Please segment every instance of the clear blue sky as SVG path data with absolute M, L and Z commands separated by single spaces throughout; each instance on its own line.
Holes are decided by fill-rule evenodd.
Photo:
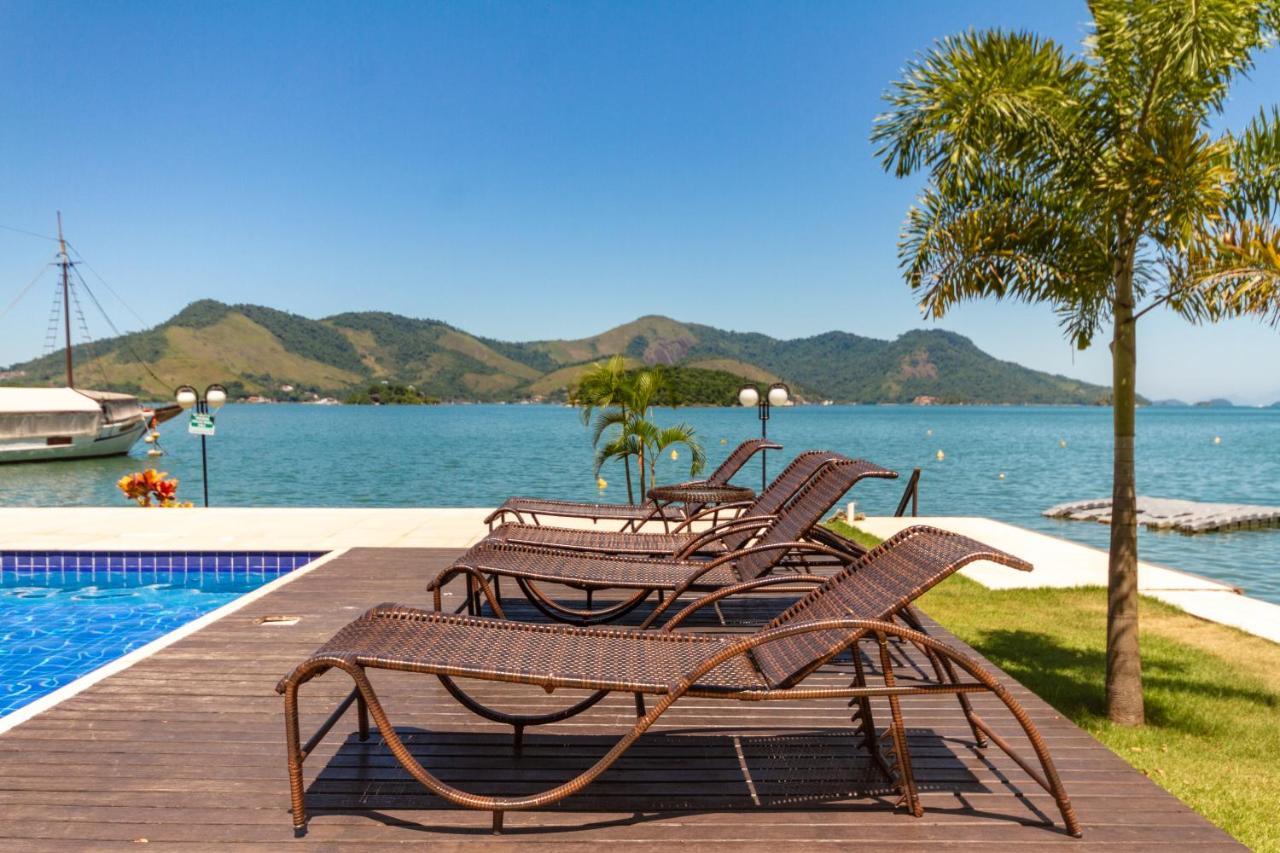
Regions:
M 867 139 L 880 95 L 913 53 L 965 27 L 1025 27 L 1078 46 L 1087 15 L 1082 2 L 782 3 L 112 3 L 0 2 L 0 224 L 49 233 L 61 207 L 72 243 L 150 324 L 197 298 L 257 302 L 317 317 L 345 310 L 381 309 L 441 319 L 477 334 L 508 339 L 588 335 L 647 312 L 791 338 L 836 328 L 885 338 L 924 325 L 895 262 L 897 232 L 916 186 L 882 174 Z M 1280 333 L 1248 321 L 1208 329 L 1153 315 L 1140 330 L 1139 390 L 1155 397 L 1221 395 L 1250 403 L 1280 400 Z M 1001 358 L 1104 383 L 1110 376 L 1105 347 L 1073 356 L 1047 308 L 988 304 L 964 306 L 941 322 Z M 0 364 L 21 360 L 42 349 L 52 278 L 0 321 Z M 49 258 L 49 244 L 0 230 L 0 309 Z M 1280 55 L 1271 54 L 1235 93 L 1226 122 L 1238 125 L 1269 98 L 1280 100 Z M 138 320 L 106 299 L 117 324 L 136 329 Z

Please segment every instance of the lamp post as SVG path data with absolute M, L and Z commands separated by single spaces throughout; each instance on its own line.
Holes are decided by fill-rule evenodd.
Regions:
M 227 397 L 226 389 L 218 384 L 210 384 L 201 398 L 194 386 L 186 385 L 181 386 L 175 390 L 175 400 L 184 411 L 194 408 L 188 427 L 188 433 L 199 434 L 201 440 L 202 478 L 204 505 L 207 509 L 209 502 L 207 452 L 207 437 L 214 434 L 214 426 L 213 413 L 225 404 Z
M 767 424 L 772 406 L 783 406 L 789 401 L 789 389 L 786 384 L 779 382 L 772 384 L 763 395 L 759 388 L 752 384 L 744 384 L 740 389 L 738 395 L 739 403 L 744 407 L 757 406 L 761 427 L 761 438 L 767 440 Z M 767 450 L 761 450 L 762 473 L 762 492 L 767 486 Z

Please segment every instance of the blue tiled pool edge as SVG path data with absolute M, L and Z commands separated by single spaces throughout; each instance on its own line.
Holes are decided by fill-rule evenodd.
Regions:
M 5 683 L 0 691 L 0 731 L 64 699 L 93 682 L 138 661 L 119 664 L 122 659 L 141 652 L 145 656 L 205 625 L 192 626 L 202 620 L 217 619 L 261 594 L 262 588 L 282 582 L 297 570 L 330 555 L 332 551 L 36 550 L 0 549 L 0 652 L 0 675 Z M 124 614 L 113 607 L 111 599 L 123 593 L 128 600 Z M 83 601 L 104 595 L 107 600 L 102 610 Z M 164 644 L 149 652 L 142 651 L 156 642 Z M 194 594 L 196 602 L 183 597 Z
M 140 551 L 0 550 L 0 570 L 29 571 L 106 570 L 153 570 L 157 571 L 186 570 L 225 572 L 245 571 L 250 572 L 276 571 L 285 572 L 291 571 L 324 555 L 326 551 Z

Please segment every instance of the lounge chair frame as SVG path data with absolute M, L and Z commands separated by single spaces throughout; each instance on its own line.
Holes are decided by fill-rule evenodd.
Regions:
M 651 501 L 635 504 L 610 504 L 518 497 L 511 497 L 483 520 L 491 530 L 498 524 L 510 521 L 539 527 L 543 516 L 590 519 L 594 524 L 604 520 L 623 522 L 621 531 L 637 531 L 645 524 L 652 521 L 673 522 L 677 523 L 711 517 L 718 521 L 721 507 L 690 504 L 674 515 Z M 740 443 L 717 469 L 704 479 L 688 481 L 680 485 L 693 487 L 700 485 L 714 486 L 725 485 L 757 452 L 782 449 L 782 445 L 765 439 L 751 439 Z
M 677 521 L 663 517 L 661 533 L 633 530 L 615 531 L 508 523 L 491 528 L 485 540 L 491 542 L 589 553 L 647 555 L 680 559 L 703 553 L 713 556 L 745 545 L 755 532 L 777 520 L 783 510 L 829 461 L 850 459 L 834 451 L 811 450 L 798 454 L 761 494 L 752 499 L 714 505 Z M 897 473 L 885 469 L 869 470 L 865 476 L 897 477 Z M 711 527 L 698 531 L 694 525 L 709 520 Z M 728 516 L 728 520 L 719 520 L 722 512 Z
M 583 626 L 613 621 L 635 610 L 651 595 L 670 593 L 671 599 L 662 599 L 645 624 L 650 626 L 686 592 L 704 592 L 723 586 L 726 573 L 731 583 L 753 579 L 781 568 L 809 572 L 817 565 L 844 567 L 860 555 L 856 552 L 802 539 L 840 497 L 864 478 L 895 478 L 897 474 L 867 461 L 822 451 L 805 454 L 820 460 L 811 471 L 805 470 L 803 482 L 777 514 L 734 520 L 739 529 L 725 534 L 725 526 L 703 535 L 713 537 L 740 536 L 748 540 L 757 529 L 761 534 L 755 543 L 704 561 L 683 559 L 699 548 L 703 537 L 694 537 L 677 556 L 648 560 L 632 555 L 614 556 L 575 554 L 566 558 L 564 553 L 551 547 L 480 543 L 438 574 L 428 585 L 439 611 L 443 586 L 459 574 L 467 579 L 467 608 L 478 616 L 481 594 L 498 615 L 503 615 L 495 579 L 502 576 L 511 577 L 538 611 L 555 620 Z M 586 609 L 562 604 L 540 589 L 543 582 L 587 590 Z M 537 564 L 559 559 L 558 566 L 572 561 L 580 571 L 576 577 L 555 577 L 537 570 Z M 635 590 L 622 600 L 596 609 L 591 595 L 598 589 Z M 673 579 L 662 582 L 644 578 L 644 568 L 672 570 Z M 635 534 L 615 533 L 610 536 L 623 539 Z
M 404 769 L 428 790 L 456 806 L 493 812 L 493 832 L 501 832 L 505 811 L 532 809 L 554 803 L 582 790 L 605 771 L 678 700 L 685 697 L 711 697 L 744 701 L 784 701 L 844 698 L 854 710 L 850 719 L 878 769 L 900 794 L 898 804 L 917 817 L 924 814 L 913 772 L 900 701 L 904 696 L 946 694 L 962 698 L 961 706 L 980 746 L 993 742 L 1055 799 L 1067 831 L 1078 838 L 1083 832 L 1041 734 L 1016 698 L 973 658 L 913 627 L 892 621 L 896 614 L 918 625 L 909 601 L 966 563 L 983 558 L 1023 568 L 1027 565 L 1000 552 L 977 548 L 940 568 L 923 587 L 914 588 L 882 618 L 837 618 L 797 619 L 811 608 L 819 614 L 831 608 L 813 607 L 820 597 L 841 584 L 857 584 L 856 571 L 833 578 L 756 634 L 725 643 L 666 685 L 606 676 L 593 683 L 527 671 L 492 669 L 473 661 L 442 663 L 415 662 L 373 645 L 359 652 L 316 653 L 276 685 L 284 698 L 288 768 L 295 834 L 305 834 L 307 821 L 303 769 L 306 758 L 353 704 L 357 707 L 359 738 L 368 740 L 371 717 L 387 747 Z M 391 723 L 367 675 L 367 667 L 434 674 L 453 697 L 481 717 L 513 727 L 513 748 L 520 751 L 525 727 L 556 722 L 583 713 L 611 692 L 633 692 L 637 721 L 598 761 L 573 779 L 533 795 L 508 797 L 473 794 L 439 780 L 412 755 Z M 458 677 L 542 686 L 548 693 L 560 687 L 592 690 L 587 697 L 562 710 L 541 714 L 515 714 L 487 707 L 458 685 Z M 333 668 L 350 675 L 355 687 L 311 738 L 302 743 L 299 731 L 298 696 L 300 686 Z M 817 654 L 773 684 L 764 678 L 739 688 L 702 681 L 712 670 L 740 658 L 763 674 L 758 656 L 778 644 L 792 643 L 779 651 L 785 659 L 797 640 Z M 1018 754 L 1008 742 L 973 711 L 967 693 L 988 692 L 1000 700 L 1030 740 L 1035 762 Z M 487 629 L 494 622 L 383 604 L 361 618 L 447 623 L 449 630 Z M 730 595 L 764 586 L 777 578 L 764 578 L 716 591 L 685 608 L 658 631 L 670 642 L 708 642 L 707 636 L 672 633 L 688 616 Z M 906 643 L 924 651 L 934 668 L 937 683 L 900 682 L 896 673 L 890 642 Z M 849 688 L 804 688 L 804 679 L 844 652 L 852 655 L 855 675 Z M 500 622 L 502 629 L 547 636 L 547 632 L 582 632 L 575 636 L 605 643 L 619 632 Z M 868 683 L 859 645 L 873 641 L 879 658 L 881 684 Z M 892 720 L 883 732 L 876 726 L 871 700 L 886 700 Z M 890 539 L 881 549 L 923 530 L 917 527 Z M 646 708 L 645 694 L 657 696 L 652 708 Z M 361 619 L 347 627 L 359 633 Z M 887 738 L 890 750 L 880 749 Z

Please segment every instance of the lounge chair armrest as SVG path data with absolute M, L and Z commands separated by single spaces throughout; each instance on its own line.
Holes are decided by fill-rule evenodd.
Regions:
M 480 569 L 463 563 L 457 562 L 441 570 L 427 585 L 427 591 L 433 593 L 433 604 L 437 612 L 443 612 L 442 593 L 443 587 L 455 576 L 462 575 L 468 578 L 468 595 L 474 594 L 473 584 L 484 594 L 496 618 L 505 619 L 507 618 L 497 598 Z
M 851 556 L 859 557 L 867 553 L 868 549 L 856 542 L 820 524 L 812 527 L 806 537 L 818 543 L 830 546 L 847 553 Z
M 749 501 L 733 501 L 705 507 L 692 515 L 684 519 L 672 529 L 672 532 L 680 532 L 685 529 L 691 528 L 692 523 L 703 519 L 709 516 L 715 516 L 722 512 L 733 511 L 740 511 L 751 506 L 753 502 Z
M 506 515 L 511 512 L 507 507 L 499 506 L 483 519 L 482 523 L 491 526 L 494 521 L 500 518 L 505 518 Z
M 707 563 L 708 568 L 714 568 L 747 555 L 772 551 L 797 551 L 822 554 L 833 557 L 842 563 L 848 564 L 853 561 L 854 555 L 822 544 L 804 541 L 793 541 L 789 542 L 750 546 L 718 557 Z
M 785 684 L 772 687 L 768 692 L 781 692 L 800 682 L 825 662 L 849 647 L 863 637 L 870 635 L 901 638 L 921 648 L 927 648 L 952 661 L 987 688 L 1003 698 L 1009 695 L 1006 689 L 973 658 L 925 633 L 906 626 L 883 620 L 846 617 L 805 622 L 793 622 L 752 634 L 709 655 L 687 672 L 680 682 L 670 685 L 671 692 L 682 694 L 706 674 L 730 659 L 747 654 L 752 650 L 769 643 L 808 633 L 837 631 L 848 632 L 848 642 L 829 648 Z
M 673 555 L 677 558 L 684 558 L 697 552 L 711 542 L 718 540 L 731 533 L 763 526 L 778 519 L 776 515 L 759 515 L 761 516 L 739 517 L 720 523 L 697 535 L 687 544 Z
M 826 582 L 827 578 L 814 575 L 800 575 L 796 576 L 774 576 L 727 586 L 703 596 L 684 608 L 658 629 L 663 632 L 670 632 L 698 610 L 730 596 L 770 586 L 797 583 L 819 585 Z M 641 627 L 646 628 L 650 627 L 650 620 L 660 614 L 656 611 Z

